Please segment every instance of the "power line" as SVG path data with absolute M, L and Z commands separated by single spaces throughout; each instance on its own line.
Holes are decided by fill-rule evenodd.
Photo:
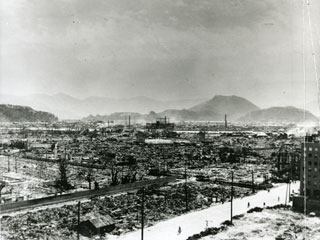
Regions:
M 318 96 L 318 107 L 320 111 L 320 105 L 319 82 L 318 72 L 317 65 L 315 49 L 313 37 L 312 25 L 311 18 L 310 8 L 310 4 L 309 0 L 307 0 L 307 9 L 308 19 L 310 34 L 310 38 L 312 50 L 313 62 L 315 74 L 316 84 L 317 84 Z
M 304 89 L 304 122 L 306 119 L 306 73 L 305 54 L 305 13 L 304 0 L 302 0 L 302 25 L 303 29 L 302 36 L 302 57 L 303 69 Z M 305 137 L 304 135 L 303 148 L 303 166 L 304 174 L 303 172 L 304 177 L 303 181 L 304 187 L 303 185 L 304 192 L 303 190 L 304 196 L 304 213 L 306 216 L 306 136 Z M 305 130 L 305 135 L 306 135 L 306 131 Z

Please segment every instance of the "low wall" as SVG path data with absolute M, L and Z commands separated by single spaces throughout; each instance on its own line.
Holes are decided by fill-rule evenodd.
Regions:
M 313 212 L 318 213 L 319 216 L 320 214 L 320 200 L 311 199 L 307 198 L 306 205 L 307 214 L 308 213 Z M 299 195 L 297 196 L 293 196 L 293 209 L 300 212 L 304 212 L 304 196 Z
M 45 205 L 49 205 L 53 203 L 65 202 L 66 201 L 79 199 L 87 197 L 93 197 L 103 195 L 110 195 L 126 191 L 135 190 L 145 186 L 153 185 L 157 184 L 160 185 L 177 180 L 175 176 L 168 176 L 170 177 L 158 178 L 160 179 L 149 180 L 114 186 L 112 186 L 96 190 L 90 190 L 61 195 L 53 196 L 37 199 L 33 199 L 25 201 L 16 202 L 4 204 L 0 205 L 0 213 L 10 212 L 15 210 L 19 210 L 24 208 L 28 208 L 40 206 Z

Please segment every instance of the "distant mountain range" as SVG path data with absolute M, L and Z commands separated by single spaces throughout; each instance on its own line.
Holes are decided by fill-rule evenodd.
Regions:
M 287 123 L 296 123 L 304 121 L 304 111 L 301 109 L 293 107 L 274 107 L 266 109 L 261 109 L 246 99 L 238 96 L 225 96 L 217 95 L 211 99 L 198 104 L 188 109 L 169 109 L 158 113 L 152 112 L 148 114 L 142 114 L 130 112 L 120 112 L 109 115 L 98 115 L 94 116 L 92 115 L 83 119 L 84 120 L 92 121 L 97 120 L 108 121 L 127 120 L 129 115 L 130 115 L 132 121 L 153 121 L 157 118 L 166 116 L 172 121 L 223 121 L 226 113 L 228 121 L 232 121 L 256 123 L 276 122 Z M 315 122 L 319 119 L 311 113 L 306 110 L 306 120 Z
M 84 119 L 87 120 L 122 120 L 126 117 L 130 116 L 132 120 L 139 120 L 146 121 L 150 120 L 154 121 L 158 117 L 162 117 L 166 116 L 172 121 L 223 121 L 226 113 L 229 120 L 235 120 L 239 117 L 244 115 L 249 112 L 260 109 L 256 105 L 243 98 L 235 96 L 225 96 L 217 95 L 211 99 L 198 104 L 193 106 L 188 109 L 168 109 L 164 111 L 156 113 L 152 112 L 148 114 L 130 113 L 127 112 L 123 113 L 115 113 L 110 115 L 102 116 L 101 115 L 95 116 L 90 116 Z
M 244 115 L 249 112 L 260 109 L 255 105 L 242 97 L 234 96 L 228 96 L 216 95 L 211 99 L 198 104 L 188 109 L 176 110 L 178 109 L 169 109 L 162 112 L 156 113 L 160 116 L 166 116 L 175 121 L 195 121 L 193 120 L 202 121 L 223 121 L 226 114 L 228 120 L 235 120 L 239 117 Z
M 35 94 L 24 96 L 0 95 L 0 103 L 5 104 L 9 104 L 29 106 L 37 110 L 46 111 L 50 112 L 56 115 L 61 119 L 80 119 L 91 114 L 110 114 L 116 112 L 132 112 L 147 113 L 150 111 L 163 111 L 169 107 L 179 109 L 188 108 L 205 100 L 203 99 L 167 100 L 161 101 L 145 97 L 138 97 L 123 99 L 115 99 L 104 97 L 91 97 L 84 99 L 78 99 L 62 93 L 60 93 L 55 95 Z
M 58 120 L 58 118 L 52 114 L 47 112 L 40 111 L 36 111 L 29 107 L 10 105 L 0 104 L 0 122 L 53 122 Z
M 296 123 L 306 121 L 318 122 L 319 120 L 318 118 L 308 111 L 304 112 L 304 110 L 298 108 L 292 107 L 288 106 L 290 107 L 272 107 L 270 108 L 253 111 L 248 113 L 244 116 L 239 119 L 239 121 L 246 122 L 279 122 Z
M 304 115 L 307 121 L 314 121 L 318 122 L 318 118 L 311 113 L 295 107 L 273 107 L 265 109 L 261 109 L 251 102 L 244 98 L 236 96 L 228 96 L 216 95 L 212 99 L 204 101 L 197 100 L 159 101 L 144 97 L 139 97 L 128 99 L 113 99 L 98 97 L 92 97 L 82 100 L 63 94 L 59 94 L 51 96 L 42 94 L 36 94 L 23 97 L 15 97 L 7 95 L 4 98 L 0 95 L 0 102 L 9 102 L 12 104 L 16 104 L 33 106 L 37 109 L 43 109 L 59 116 L 63 119 L 78 119 L 94 121 L 98 120 L 107 121 L 128 121 L 129 114 L 132 121 L 138 121 L 153 122 L 156 118 L 166 116 L 172 121 L 223 121 L 226 113 L 228 121 L 253 122 L 276 122 L 297 123 L 305 120 Z M 1 118 L 15 121 L 19 121 L 31 119 L 35 119 L 34 116 L 27 118 L 16 115 L 19 108 L 15 107 L 6 111 L 12 111 L 13 116 L 7 112 Z M 28 112 L 37 112 L 30 108 L 22 107 L 21 110 L 25 114 Z M 43 115 L 43 119 L 54 119 L 54 115 L 47 113 Z M 8 108 L 9 105 L 2 105 Z M 12 117 L 17 116 L 17 118 Z

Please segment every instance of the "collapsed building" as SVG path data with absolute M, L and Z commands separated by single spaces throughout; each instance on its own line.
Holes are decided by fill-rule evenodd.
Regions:
M 279 150 L 277 154 L 276 164 L 277 172 L 279 175 L 284 176 L 288 179 L 293 180 L 298 180 L 300 179 L 300 175 L 301 149 L 299 148 L 290 148 L 286 145 L 282 145 Z
M 115 222 L 112 218 L 112 217 L 108 215 L 103 215 L 99 216 L 87 215 L 89 216 L 85 216 L 83 221 L 79 224 L 78 230 L 81 235 L 87 236 L 89 237 L 98 234 L 102 234 L 110 232 L 115 229 Z

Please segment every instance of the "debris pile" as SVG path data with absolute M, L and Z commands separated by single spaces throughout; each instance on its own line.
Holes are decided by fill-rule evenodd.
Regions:
M 44 236 L 50 236 L 50 239 L 56 237 L 62 239 L 76 239 L 77 213 L 77 205 L 66 205 L 59 208 L 51 208 L 34 212 L 30 212 L 13 216 L 2 217 L 1 222 L 2 230 L 1 232 L 3 239 L 40 239 Z M 88 213 L 101 216 L 110 215 L 114 220 L 116 226 L 112 233 L 118 235 L 122 233 L 132 231 L 140 228 L 141 214 L 141 190 L 137 192 L 131 192 L 103 198 L 95 198 L 88 202 L 82 203 L 80 215 L 85 217 Z M 181 183 L 170 186 L 161 187 L 153 186 L 145 189 L 145 218 L 146 226 L 150 226 L 162 220 L 170 218 L 174 216 L 180 215 L 186 212 L 186 200 L 185 183 Z M 188 211 L 207 208 L 217 200 L 227 201 L 230 193 L 230 189 L 216 185 L 204 183 L 191 182 L 187 184 L 187 193 Z M 246 194 L 243 189 L 235 188 L 235 197 Z

